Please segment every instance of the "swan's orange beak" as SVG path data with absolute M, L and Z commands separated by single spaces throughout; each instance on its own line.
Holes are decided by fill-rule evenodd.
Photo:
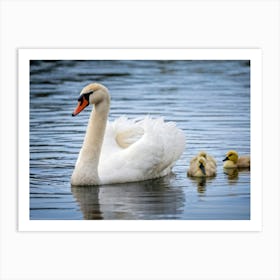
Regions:
M 80 113 L 83 109 L 89 105 L 89 101 L 84 97 L 86 96 L 81 96 L 81 98 L 79 98 L 78 104 L 76 108 L 72 114 L 72 116 L 75 116 Z

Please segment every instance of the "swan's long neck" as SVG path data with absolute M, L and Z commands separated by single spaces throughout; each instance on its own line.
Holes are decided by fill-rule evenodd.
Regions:
M 85 173 L 85 180 L 90 180 L 90 182 L 84 182 L 87 184 L 99 184 L 100 180 L 98 174 L 98 167 L 101 150 L 105 132 L 106 126 L 109 110 L 110 103 L 108 100 L 104 100 L 94 106 L 96 107 L 92 110 L 82 148 L 79 157 L 79 163 L 81 163 L 83 168 L 90 168 L 89 173 L 90 171 L 90 179 Z
M 93 158 L 96 165 L 98 165 L 101 149 L 105 132 L 107 120 L 109 109 L 109 105 L 104 102 L 100 102 L 102 103 L 97 104 L 93 110 L 92 110 L 88 125 L 87 130 L 85 137 L 83 147 L 84 145 L 84 158 L 88 157 L 92 160 Z

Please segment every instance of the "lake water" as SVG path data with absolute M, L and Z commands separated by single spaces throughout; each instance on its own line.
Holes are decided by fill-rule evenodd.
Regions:
M 174 219 L 197 220 L 239 220 L 250 219 L 250 170 L 245 170 L 225 174 L 222 160 L 229 149 L 235 149 L 241 154 L 250 154 L 250 61 L 90 61 L 35 61 L 30 62 L 30 219 L 68 219 L 72 220 L 87 219 Z M 176 164 L 171 175 L 163 178 L 135 183 L 85 187 L 71 187 L 70 179 L 84 136 L 90 113 L 91 105 L 75 118 L 71 116 L 81 89 L 90 82 L 100 82 L 109 88 L 111 95 L 110 121 L 124 115 L 133 118 L 148 114 L 155 117 L 162 116 L 168 121 L 175 121 L 186 135 L 186 149 Z M 197 180 L 187 177 L 186 172 L 191 158 L 202 150 L 207 151 L 217 159 L 217 176 L 211 179 Z

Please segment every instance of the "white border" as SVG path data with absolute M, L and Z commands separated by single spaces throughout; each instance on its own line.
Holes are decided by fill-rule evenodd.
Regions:
M 261 215 L 262 211 L 262 171 L 261 160 L 259 151 L 262 151 L 262 130 L 261 126 L 262 120 L 262 96 L 261 91 L 262 87 L 261 54 L 261 49 L 18 49 L 18 74 L 19 80 L 18 84 L 19 108 L 18 118 L 19 126 L 18 140 L 19 148 L 19 174 L 18 199 L 19 203 L 18 212 L 18 227 L 19 231 L 261 231 L 262 227 L 262 219 Z M 29 220 L 29 132 L 29 110 L 29 60 L 48 59 L 58 60 L 62 59 L 103 60 L 145 59 L 196 60 L 251 60 L 251 156 L 252 160 L 251 175 L 251 219 L 243 221 L 234 220 L 210 221 L 199 220 L 193 221 L 188 220 L 156 221 L 144 221 L 140 220 L 134 221 L 111 221 L 105 220 L 101 221 L 53 220 L 49 221 L 35 220 Z M 258 158 L 254 157 L 258 154 Z

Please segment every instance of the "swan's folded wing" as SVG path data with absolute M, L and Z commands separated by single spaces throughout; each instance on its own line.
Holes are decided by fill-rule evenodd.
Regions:
M 142 127 L 136 126 L 132 126 L 132 127 L 122 130 L 117 133 L 115 138 L 118 145 L 122 148 L 126 148 L 138 141 L 144 134 L 144 130 Z
M 182 131 L 176 128 L 175 124 L 171 123 L 164 123 L 162 119 L 154 119 L 146 118 L 136 123 L 141 129 L 139 130 L 132 130 L 121 136 L 119 141 L 136 141 L 125 148 L 120 148 L 120 146 L 110 153 L 106 153 L 106 156 L 101 157 L 99 168 L 99 173 L 104 183 L 113 182 L 126 182 L 146 180 L 163 176 L 169 173 L 176 160 L 179 158 L 183 151 L 185 144 L 185 139 Z M 142 128 L 144 132 L 142 136 Z

